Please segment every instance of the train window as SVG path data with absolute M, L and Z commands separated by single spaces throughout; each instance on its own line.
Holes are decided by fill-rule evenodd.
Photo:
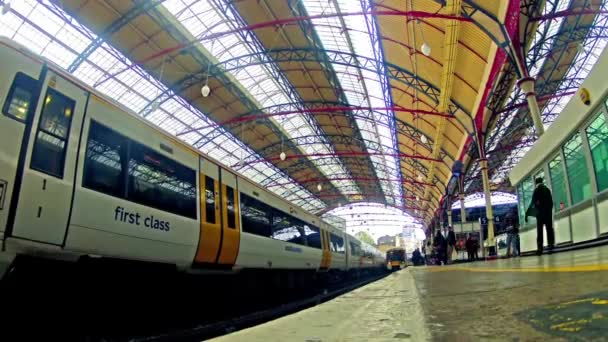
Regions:
M 320 232 L 318 228 L 314 226 L 305 224 L 304 227 L 304 231 L 305 233 L 308 246 L 319 249 L 322 249 L 321 242 L 321 236 Z
M 241 222 L 243 231 L 249 233 L 261 236 L 268 237 L 272 237 L 272 230 L 271 221 L 272 211 L 271 207 L 254 198 L 242 193 L 240 199 L 241 203 Z
M 90 126 L 84 170 L 83 183 L 84 187 L 117 197 L 124 197 L 124 190 L 125 178 L 123 173 L 126 168 L 126 161 L 127 139 L 107 128 L 93 121 Z
M 138 143 L 132 142 L 129 149 L 129 164 L 128 171 L 129 175 L 128 200 L 176 214 L 196 219 L 197 215 L 196 204 L 196 172 Z
M 360 245 L 357 244 L 351 241 L 350 243 L 351 255 L 353 255 L 357 256 L 361 255 L 361 249 Z
M 554 207 L 557 210 L 561 210 L 562 205 L 567 208 L 568 204 L 567 192 L 566 188 L 565 177 L 563 169 L 563 164 L 561 154 L 559 154 L 549 162 L 549 172 L 551 179 L 551 188 L 553 197 Z M 522 213 L 525 213 L 526 208 L 522 207 L 520 209 Z M 520 222 L 524 221 L 523 220 L 521 214 L 520 216 Z
M 608 189 L 608 125 L 605 114 L 603 112 L 598 115 L 598 117 L 587 127 L 586 132 L 589 142 L 597 184 L 598 192 Z
M 144 146 L 134 142 L 104 126 L 91 120 L 84 171 L 83 186 L 90 189 L 176 214 L 196 219 L 196 172 L 178 163 L 163 156 Z
M 567 176 L 569 181 L 572 201 L 573 205 L 591 197 L 591 189 L 588 168 L 583 148 L 583 142 L 580 133 L 576 133 L 563 147 L 566 163 Z
M 337 253 L 345 254 L 344 238 L 335 234 L 331 233 L 330 235 L 331 245 L 331 250 Z
M 281 211 L 275 209 L 273 211 L 272 222 L 272 238 L 283 241 L 304 245 L 306 245 L 306 240 L 304 234 L 304 230 L 303 223 L 299 220 Z
M 226 186 L 227 204 L 227 219 L 228 227 L 231 228 L 236 229 L 235 208 L 235 191 L 232 187 L 228 186 Z
M 205 204 L 206 222 L 215 224 L 216 222 L 215 195 L 215 183 L 214 179 L 207 176 L 205 176 Z
M 23 122 L 27 121 L 31 105 L 36 103 L 32 101 L 32 99 L 37 87 L 37 81 L 34 79 L 20 72 L 16 74 L 3 107 L 3 113 L 7 116 Z
M 75 101 L 69 98 L 56 90 L 49 88 L 45 97 L 42 112 L 40 119 L 32 154 L 31 164 L 31 168 L 57 177 L 62 178 L 64 172 L 65 156 L 71 123 L 75 105 Z

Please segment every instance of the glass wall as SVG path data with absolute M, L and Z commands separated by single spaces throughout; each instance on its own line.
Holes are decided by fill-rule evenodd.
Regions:
M 564 146 L 563 149 L 566 161 L 567 172 L 573 205 L 591 197 L 592 192 L 589 178 L 588 167 L 583 148 L 583 143 L 582 138 L 579 132 L 578 132 L 572 136 Z
M 606 117 L 604 111 L 602 111 L 587 128 L 586 131 L 591 151 L 595 176 L 599 192 L 608 188 L 608 125 L 606 121 Z
M 532 177 L 527 177 L 523 182 L 522 186 L 522 190 L 524 209 L 523 213 L 524 219 L 523 223 L 524 221 L 525 223 L 525 213 L 526 211 L 530 206 L 532 200 L 532 196 L 534 191 L 534 178 Z M 527 222 L 532 224 L 536 223 L 535 217 L 529 217 Z
M 549 162 L 549 171 L 551 179 L 551 188 L 553 197 L 554 207 L 557 210 L 568 207 L 568 200 L 567 195 L 566 182 L 561 154 L 559 154 Z

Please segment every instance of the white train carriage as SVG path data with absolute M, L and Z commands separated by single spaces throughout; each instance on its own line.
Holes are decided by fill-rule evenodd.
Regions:
M 381 253 L 288 202 L 260 188 L 211 159 L 97 93 L 56 66 L 8 40 L 0 40 L 0 75 L 0 100 L 3 108 L 0 117 L 0 234 L 3 253 L 28 254 L 77 259 L 85 255 L 171 264 L 187 270 L 217 268 L 236 270 L 249 269 L 343 270 L 380 266 L 385 264 Z

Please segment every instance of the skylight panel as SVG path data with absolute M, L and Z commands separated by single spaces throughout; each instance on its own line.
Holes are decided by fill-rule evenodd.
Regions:
M 256 100 L 262 108 L 285 103 L 297 103 L 299 99 L 289 97 L 282 89 L 278 79 L 271 74 L 267 66 L 257 65 L 248 65 L 229 71 Z M 194 14 L 198 11 L 206 11 L 210 14 L 212 13 L 207 7 L 203 8 L 203 4 L 197 4 L 191 8 L 184 10 L 187 6 L 182 0 L 169 0 L 162 4 L 181 22 L 184 27 L 197 37 L 202 33 L 201 26 L 205 27 L 204 34 L 209 35 L 218 32 L 228 31 L 233 23 L 219 11 L 215 11 L 215 17 L 209 17 L 207 21 L 223 23 L 214 26 L 202 21 Z M 224 34 L 217 39 L 211 40 L 203 40 L 202 45 L 220 61 L 226 61 L 236 57 L 258 52 L 252 44 L 237 44 L 243 40 L 237 33 Z M 311 135 L 313 122 L 310 116 L 304 112 L 300 114 L 294 114 L 287 117 L 271 117 L 270 120 L 287 131 L 288 135 L 294 138 Z M 324 175 L 331 178 L 334 169 L 330 168 L 326 162 L 320 163 L 314 158 L 309 158 Z M 314 149 L 326 153 L 333 153 L 332 147 L 319 136 L 314 145 Z M 331 163 L 337 168 L 346 171 L 340 160 L 334 156 Z M 187 20 L 182 20 L 188 11 L 192 14 Z M 356 187 L 355 182 L 351 181 L 347 184 L 352 187 Z M 198 19 L 199 23 L 193 23 L 194 18 Z M 204 3 L 210 7 L 214 6 L 209 3 Z M 339 184 L 331 181 L 335 187 Z M 305 130 L 307 134 L 302 134 Z
M 353 53 L 370 58 L 375 58 L 373 54 L 374 49 L 379 50 L 379 46 L 373 46 L 369 33 L 358 31 L 363 27 L 367 27 L 364 16 L 347 16 L 343 18 L 347 27 L 343 27 L 339 17 L 318 18 L 312 19 L 315 30 L 320 38 L 324 47 L 329 50 L 334 50 L 346 53 Z M 373 96 L 377 98 L 383 98 L 379 74 L 359 69 L 355 66 L 348 66 L 336 63 L 332 63 L 342 88 L 350 105 L 356 106 L 385 107 L 386 103 L 380 100 L 373 100 Z M 379 143 L 381 147 L 378 151 L 370 143 L 366 142 L 368 152 L 388 154 L 397 153 L 398 148 L 394 145 L 390 129 L 388 137 L 384 134 L 380 134 L 380 125 L 373 123 L 374 128 L 369 128 L 370 124 L 361 118 L 355 118 L 359 129 L 374 132 L 365 135 L 365 139 Z M 377 162 L 379 158 L 372 159 L 376 168 L 376 174 L 380 177 L 390 174 L 393 179 L 399 178 L 398 165 L 397 160 L 383 156 L 381 162 Z M 304 4 L 309 15 L 333 14 L 338 12 L 333 2 L 321 0 L 306 0 Z M 400 184 L 396 186 L 392 183 L 383 182 L 381 186 L 387 202 L 393 204 L 402 205 L 402 188 Z M 339 0 L 338 2 L 342 12 L 354 13 L 363 11 L 359 1 Z M 382 122 L 382 115 L 395 116 L 387 111 L 368 113 L 377 122 Z M 351 51 L 346 35 L 351 39 L 354 51 Z M 369 96 L 364 96 L 366 89 Z M 363 79 L 359 79 L 357 75 L 361 75 Z
M 38 18 L 47 18 L 64 21 L 62 17 L 56 16 L 52 11 L 61 11 L 52 2 L 13 1 L 10 12 L 0 17 L 0 34 L 13 39 L 18 36 L 20 42 L 26 46 L 43 49 L 43 54 L 52 61 L 63 67 L 72 63 L 76 57 L 76 53 L 82 52 L 96 36 L 85 28 L 79 27 L 87 36 L 73 26 L 74 21 L 64 12 L 64 16 L 72 22 L 65 21 L 56 35 L 40 31 L 29 23 L 18 18 L 12 11 L 17 11 L 21 15 L 27 18 L 34 12 L 39 13 Z M 149 102 L 168 89 L 163 85 L 146 80 L 143 76 L 148 76 L 144 70 L 136 66 L 111 78 L 110 73 L 125 69 L 131 62 L 110 46 L 104 43 L 76 69 L 73 75 L 91 86 L 95 86 L 99 91 L 110 94 L 113 99 L 121 103 L 127 108 L 134 111 L 146 106 Z M 211 121 L 199 111 L 179 97 L 175 96 L 150 113 L 147 119 L 174 134 L 185 129 L 187 125 L 195 123 L 197 127 L 211 125 Z M 207 155 L 220 154 L 223 158 L 218 160 L 228 166 L 234 165 L 244 155 L 251 155 L 261 158 L 251 150 L 239 142 L 229 141 L 235 145 L 226 144 L 231 150 L 227 151 L 221 146 L 212 141 L 200 148 Z M 193 144 L 214 128 L 206 128 L 179 136 L 183 141 Z M 271 164 L 265 161 L 258 166 L 279 175 L 281 182 L 293 182 L 293 180 L 283 175 Z M 237 171 L 251 179 L 261 181 L 267 177 L 259 171 L 250 168 L 248 172 Z M 317 211 L 325 208 L 325 204 L 317 200 L 308 200 L 307 210 Z M 301 187 L 297 186 L 304 195 L 299 197 L 312 197 L 311 193 Z M 220 137 L 227 139 L 227 132 L 219 128 L 224 133 Z M 44 30 L 45 22 L 38 22 L 39 26 Z M 97 84 L 103 78 L 104 82 Z

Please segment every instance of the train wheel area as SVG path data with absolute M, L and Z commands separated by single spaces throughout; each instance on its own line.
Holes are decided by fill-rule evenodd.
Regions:
M 77 263 L 53 261 L 19 255 L 0 282 L 0 290 L 4 297 L 0 300 L 3 317 L 3 337 L 13 334 L 22 338 L 31 334 L 57 337 L 66 340 L 116 341 L 129 340 L 197 340 L 223 334 L 239 327 L 262 323 L 268 319 L 296 311 L 329 299 L 387 274 L 383 269 L 366 272 L 339 273 L 335 272 L 317 273 L 312 271 L 288 272 L 280 270 L 246 271 L 238 273 L 216 272 L 209 274 L 190 274 L 179 272 L 173 267 L 143 263 L 86 258 Z
M 442 267 L 410 267 L 323 304 L 271 322 L 217 338 L 221 342 L 244 341 L 392 341 L 402 339 L 414 341 L 474 341 L 485 340 L 534 341 L 595 341 L 604 340 L 608 333 L 608 291 L 608 246 L 604 246 L 547 255 L 488 261 Z

